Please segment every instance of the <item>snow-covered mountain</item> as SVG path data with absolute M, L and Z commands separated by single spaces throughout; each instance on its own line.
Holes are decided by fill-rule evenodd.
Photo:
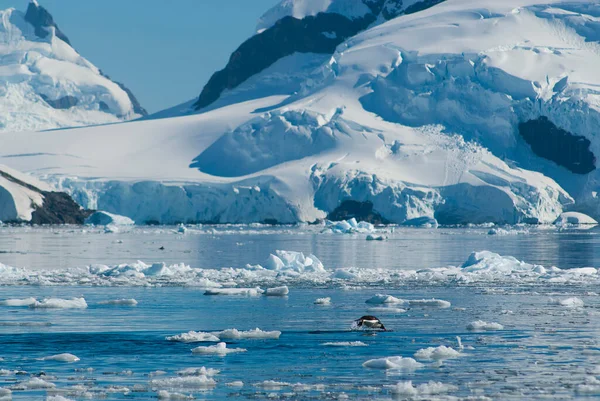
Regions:
M 442 224 L 497 222 L 502 223 L 550 223 L 564 210 L 581 211 L 600 218 L 597 160 L 600 144 L 595 128 L 599 126 L 600 48 L 600 1 L 478 0 L 448 0 L 425 9 L 387 19 L 379 15 L 360 32 L 344 38 L 331 54 L 295 51 L 258 70 L 249 62 L 246 80 L 223 92 L 203 112 L 186 116 L 46 133 L 3 134 L 1 163 L 35 174 L 70 192 L 81 205 L 132 217 L 137 223 L 211 222 L 310 221 L 365 208 L 382 220 L 410 224 L 435 218 Z M 361 19 L 361 8 L 355 0 L 315 1 L 286 1 L 260 21 L 261 36 L 288 20 L 301 21 L 313 17 Z M 279 36 L 282 41 L 312 39 L 305 35 Z M 323 41 L 334 35 L 326 28 L 320 32 Z M 330 10 L 346 10 L 343 16 Z M 363 1 L 367 7 L 375 1 Z
M 131 92 L 120 83 L 112 81 L 95 66 L 76 52 L 71 46 L 68 37 L 61 31 L 48 11 L 33 0 L 25 13 L 14 9 L 0 11 L 0 110 L 0 131 L 26 131 L 119 122 L 139 117 L 146 114 Z

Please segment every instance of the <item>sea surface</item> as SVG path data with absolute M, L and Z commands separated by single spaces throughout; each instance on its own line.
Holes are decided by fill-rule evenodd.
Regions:
M 82 309 L 0 306 L 0 400 L 154 400 L 159 399 L 239 400 L 456 400 L 599 399 L 600 386 L 600 289 L 595 285 L 560 283 L 539 285 L 483 283 L 475 285 L 446 284 L 390 286 L 380 284 L 348 287 L 289 285 L 288 296 L 206 296 L 204 288 L 166 285 L 145 287 L 69 285 L 38 286 L 28 283 L 0 286 L 0 300 L 34 298 L 84 298 L 88 306 Z M 508 228 L 503 234 L 489 235 L 490 228 L 388 229 L 386 241 L 365 241 L 365 234 L 322 234 L 323 227 L 226 226 L 222 227 L 191 227 L 183 234 L 176 227 L 134 228 L 106 234 L 102 228 L 57 227 L 53 228 L 0 227 L 0 264 L 40 271 L 137 262 L 183 263 L 195 268 L 239 268 L 260 263 L 278 249 L 317 255 L 327 270 L 353 267 L 366 269 L 413 270 L 462 265 L 472 252 L 486 250 L 534 264 L 565 269 L 600 266 L 600 229 L 585 230 L 525 227 Z M 166 337 L 191 331 L 216 332 L 229 329 L 281 331 L 279 339 L 226 339 L 227 347 L 246 350 L 226 355 L 192 354 L 192 348 L 216 344 L 168 341 Z M 386 307 L 364 302 L 380 292 L 404 300 L 440 299 L 451 303 L 431 306 L 407 302 Z M 352 321 L 366 314 L 375 314 L 388 327 L 388 332 L 351 331 Z M 442 346 L 451 347 L 457 353 L 426 359 L 418 350 Z M 381 369 L 381 363 L 364 362 L 389 357 L 412 358 L 416 361 L 401 360 L 402 368 Z M 42 359 L 67 352 L 81 360 L 66 362 Z M 475 332 L 467 327 L 478 320 L 499 325 Z M 103 302 L 120 299 L 136 299 L 137 305 L 108 305 Z M 188 369 L 202 367 L 219 370 L 206 375 Z M 316 305 L 316 298 L 331 298 L 330 305 Z

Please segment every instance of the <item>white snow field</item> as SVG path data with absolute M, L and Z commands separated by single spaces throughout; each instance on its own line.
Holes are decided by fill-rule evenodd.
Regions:
M 84 207 L 130 217 L 137 223 L 212 222 L 216 223 L 309 222 L 325 218 L 345 200 L 372 203 L 374 211 L 390 222 L 430 221 L 442 224 L 488 223 L 553 223 L 565 210 L 582 212 L 596 219 L 600 216 L 597 170 L 579 175 L 535 154 L 519 135 L 518 125 L 543 116 L 560 128 L 590 141 L 589 151 L 599 156 L 600 144 L 595 132 L 600 120 L 599 74 L 600 56 L 597 2 L 520 0 L 495 1 L 449 0 L 424 11 L 399 17 L 373 27 L 342 43 L 332 57 L 310 63 L 310 55 L 302 55 L 302 71 L 275 66 L 235 89 L 252 91 L 253 97 L 222 96 L 218 108 L 200 114 L 50 132 L 2 133 L 1 163 L 42 178 L 69 192 Z M 354 14 L 362 11 L 348 8 L 352 1 L 284 1 L 283 15 L 310 15 L 324 7 L 345 7 Z M 295 84 L 276 91 L 264 74 Z M 272 23 L 264 17 L 259 28 Z
M 116 83 L 101 74 L 99 69 L 79 54 L 66 42 L 57 36 L 54 28 L 47 28 L 48 34 L 44 39 L 38 36 L 33 25 L 25 19 L 25 13 L 14 9 L 0 10 L 0 108 L 3 112 L 0 118 L 0 131 L 10 132 L 43 130 L 68 127 L 119 122 L 142 116 L 135 113 L 133 105 L 127 93 Z

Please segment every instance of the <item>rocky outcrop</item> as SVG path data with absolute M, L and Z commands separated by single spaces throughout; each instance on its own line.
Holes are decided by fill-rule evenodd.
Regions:
M 68 109 L 76 106 L 79 101 L 76 97 L 72 96 L 65 96 L 61 98 L 54 100 L 50 99 L 48 96 L 41 94 L 42 99 L 48 104 L 52 107 L 56 109 Z
M 25 17 L 26 21 L 33 25 L 36 35 L 41 38 L 46 38 L 50 33 L 50 28 L 54 28 L 56 36 L 65 42 L 70 45 L 70 41 L 66 35 L 61 31 L 51 15 L 44 7 L 40 6 L 36 0 L 32 0 L 29 4 Z
M 4 170 L 0 170 L 0 177 L 20 188 L 30 191 L 39 195 L 44 199 L 41 204 L 33 202 L 31 205 L 34 209 L 31 215 L 31 220 L 25 222 L 40 225 L 63 224 L 83 224 L 86 218 L 90 216 L 93 212 L 84 209 L 80 206 L 66 193 L 43 190 L 33 185 L 18 178 Z M 24 222 L 19 218 L 12 219 L 6 222 L 20 223 Z M 6 194 L 11 193 L 5 189 Z M 16 189 L 12 188 L 13 192 Z
M 585 137 L 575 135 L 558 127 L 547 118 L 542 116 L 542 117 L 519 124 L 519 132 L 522 138 L 528 143 L 532 150 L 538 156 L 550 160 L 576 174 L 587 174 L 595 170 L 596 157 L 589 149 L 591 142 Z
M 379 19 L 388 20 L 403 14 L 417 12 L 437 4 L 445 0 L 424 0 L 405 8 L 401 0 L 362 0 L 371 12 L 358 18 L 350 18 L 340 14 L 323 12 L 300 19 L 289 16 L 282 18 L 271 27 L 245 41 L 231 56 L 225 68 L 215 73 L 207 83 L 194 106 L 196 110 L 203 109 L 216 101 L 225 90 L 235 88 L 248 79 L 264 70 L 280 59 L 296 52 L 305 53 L 333 54 L 337 46 L 349 38 L 364 30 Z
M 111 79 L 108 75 L 101 71 L 100 72 L 101 75 L 110 80 L 116 84 L 127 94 L 132 105 L 135 113 L 143 116 L 147 116 L 148 114 L 147 110 L 142 107 L 140 103 L 131 90 L 122 83 L 118 81 Z

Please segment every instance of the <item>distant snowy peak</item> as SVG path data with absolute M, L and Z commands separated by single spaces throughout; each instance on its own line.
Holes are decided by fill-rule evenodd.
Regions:
M 226 67 L 213 75 L 203 90 L 194 106 L 196 110 L 204 109 L 216 102 L 225 91 L 235 89 L 250 78 L 262 72 L 280 60 L 296 53 L 333 54 L 336 48 L 347 39 L 372 26 L 403 14 L 417 12 L 443 2 L 442 0 L 284 0 L 265 14 L 260 20 L 257 29 L 257 34 L 246 41 L 232 54 Z
M 121 84 L 111 80 L 95 66 L 76 52 L 71 46 L 68 38 L 58 27 L 51 14 L 35 1 L 29 4 L 26 14 L 14 9 L 0 11 L 0 108 L 4 111 L 0 117 L 0 131 L 33 131 L 58 128 L 119 122 L 139 117 L 146 114 L 130 91 Z

